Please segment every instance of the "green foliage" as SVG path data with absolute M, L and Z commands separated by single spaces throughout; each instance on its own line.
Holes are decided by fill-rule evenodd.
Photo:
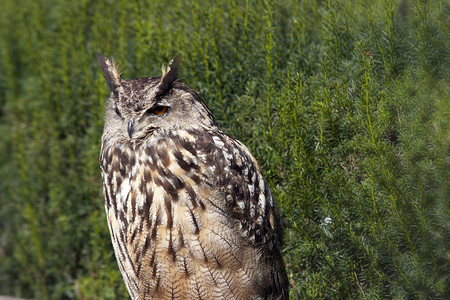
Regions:
M 104 211 L 98 160 L 103 120 L 103 106 L 109 92 L 96 61 L 96 53 L 115 56 L 127 77 L 158 75 L 161 66 L 178 53 L 183 53 L 183 80 L 199 91 L 224 130 L 247 144 L 260 163 L 277 199 L 286 226 L 284 254 L 292 286 L 292 299 L 392 298 L 397 299 L 450 299 L 450 162 L 450 84 L 450 4 L 445 0 L 289 1 L 100 1 L 0 0 L 0 293 L 39 299 L 118 299 L 128 297 L 111 248 Z

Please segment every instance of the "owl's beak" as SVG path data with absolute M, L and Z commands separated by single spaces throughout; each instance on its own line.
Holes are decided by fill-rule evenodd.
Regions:
M 128 123 L 128 132 L 130 139 L 132 139 L 132 135 L 134 130 L 134 121 L 131 117 Z

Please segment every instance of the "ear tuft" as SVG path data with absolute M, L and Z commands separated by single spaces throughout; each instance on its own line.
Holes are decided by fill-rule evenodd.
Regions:
M 178 73 L 181 61 L 181 54 L 178 54 L 171 60 L 167 68 L 163 68 L 163 74 L 160 81 L 159 89 L 160 93 L 164 93 L 169 90 L 172 84 L 177 78 Z
M 120 85 L 120 73 L 118 68 L 114 62 L 113 59 L 107 58 L 100 54 L 97 57 L 100 67 L 106 80 L 108 86 L 113 92 L 117 92 Z

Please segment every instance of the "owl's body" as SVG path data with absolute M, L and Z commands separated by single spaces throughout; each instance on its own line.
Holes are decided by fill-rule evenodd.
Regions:
M 220 131 L 207 107 L 194 91 L 179 81 L 175 81 L 177 62 L 173 62 L 161 78 L 120 79 L 112 62 L 99 55 L 99 61 L 108 83 L 113 92 L 106 110 L 106 120 L 100 160 L 104 186 L 105 204 L 112 240 L 118 264 L 132 299 L 288 299 L 288 283 L 279 249 L 282 238 L 280 222 L 273 199 L 254 158 L 243 144 Z

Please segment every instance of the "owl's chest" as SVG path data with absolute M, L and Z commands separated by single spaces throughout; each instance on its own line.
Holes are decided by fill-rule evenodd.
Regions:
M 145 239 L 142 243 L 158 243 L 170 251 L 175 252 L 194 241 L 197 236 L 207 234 L 204 238 L 208 240 L 214 240 L 210 236 L 212 231 L 219 233 L 232 229 L 235 225 L 228 216 L 228 208 L 223 193 L 212 184 L 211 176 L 218 166 L 202 164 L 199 158 L 193 150 L 179 147 L 170 147 L 164 145 L 151 149 L 144 148 L 139 151 L 123 151 L 111 159 L 110 167 L 104 178 L 110 190 L 106 205 L 110 218 L 110 222 L 117 223 L 117 227 L 123 232 L 128 232 L 123 237 L 125 243 L 135 243 L 136 239 L 140 240 Z
M 130 261 L 127 268 L 132 270 L 136 277 L 150 283 L 152 294 L 164 298 L 157 293 L 169 290 L 175 283 L 183 287 L 183 293 L 196 293 L 189 288 L 198 284 L 224 293 L 224 288 L 219 282 L 223 276 L 232 270 L 242 270 L 236 273 L 242 283 L 243 290 L 253 282 L 247 276 L 246 266 L 242 263 L 245 257 L 250 257 L 254 254 L 248 249 L 242 247 L 242 240 L 238 223 L 229 216 L 230 211 L 222 193 L 201 180 L 202 168 L 198 168 L 195 172 L 178 167 L 159 165 L 151 167 L 142 163 L 139 168 L 131 171 L 130 176 L 122 181 L 116 192 L 117 208 L 107 211 L 113 235 L 123 240 L 115 247 L 119 256 L 122 246 L 127 254 L 123 258 Z M 203 277 L 206 272 L 217 272 L 215 276 Z

